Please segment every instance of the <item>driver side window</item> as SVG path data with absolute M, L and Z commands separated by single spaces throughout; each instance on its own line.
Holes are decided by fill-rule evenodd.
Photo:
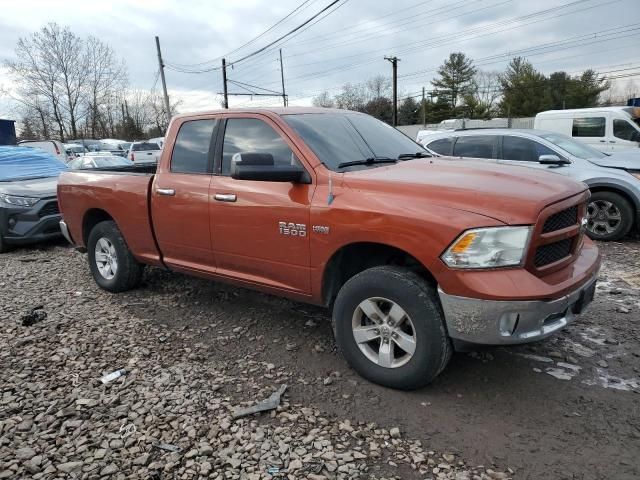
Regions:
M 614 119 L 613 122 L 613 132 L 615 137 L 625 140 L 632 141 L 638 141 L 640 136 L 637 130 L 626 120 Z
M 281 136 L 270 126 L 261 120 L 252 118 L 232 118 L 227 120 L 224 137 L 222 156 L 222 164 L 221 173 L 226 176 L 230 175 L 232 156 L 237 153 L 268 153 L 273 155 L 275 165 L 300 165 L 298 159 Z

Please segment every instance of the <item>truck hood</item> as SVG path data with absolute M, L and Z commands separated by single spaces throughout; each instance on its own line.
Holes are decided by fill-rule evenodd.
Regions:
M 589 159 L 588 161 L 592 163 L 603 167 L 618 168 L 636 170 L 640 170 L 640 149 L 630 149 L 621 152 L 617 152 L 603 158 Z
M 4 182 L 0 182 L 0 193 L 11 195 L 40 198 L 55 197 L 57 194 L 57 189 L 58 177 L 47 177 L 45 178 L 29 179 Z
M 512 225 L 535 223 L 541 210 L 547 206 L 585 191 L 586 185 L 556 174 L 525 167 L 513 166 L 482 161 L 441 158 L 417 159 L 386 166 L 344 173 L 344 179 L 347 186 L 365 193 L 406 197 L 407 203 L 418 197 L 431 204 L 479 214 Z

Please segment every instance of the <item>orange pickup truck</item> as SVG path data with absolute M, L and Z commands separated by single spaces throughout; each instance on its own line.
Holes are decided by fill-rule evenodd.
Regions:
M 371 381 L 397 388 L 411 389 L 427 384 L 444 369 L 454 349 L 468 348 L 470 344 L 506 345 L 539 340 L 568 325 L 593 298 L 600 259 L 596 246 L 584 235 L 585 207 L 589 194 L 586 185 L 543 171 L 448 158 L 432 158 L 417 144 L 392 127 L 361 113 L 328 108 L 226 110 L 176 116 L 171 122 L 158 166 L 131 167 L 62 173 L 57 192 L 63 217 L 60 227 L 69 241 L 88 252 L 89 267 L 99 287 L 117 293 L 137 286 L 145 264 L 222 281 L 331 308 L 336 342 L 352 368 Z

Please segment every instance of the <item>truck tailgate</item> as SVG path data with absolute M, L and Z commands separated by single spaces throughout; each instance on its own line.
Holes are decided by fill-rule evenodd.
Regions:
M 120 230 L 129 248 L 137 259 L 146 263 L 161 265 L 160 254 L 157 248 L 149 211 L 149 194 L 154 175 L 141 173 L 94 171 L 74 171 L 62 173 L 58 183 L 58 199 L 61 212 L 75 243 L 85 248 L 88 234 L 87 224 L 98 219 L 112 217 Z

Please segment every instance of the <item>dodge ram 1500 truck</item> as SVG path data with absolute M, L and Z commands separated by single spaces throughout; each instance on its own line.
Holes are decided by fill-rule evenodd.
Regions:
M 430 157 L 420 146 L 395 129 L 365 114 L 332 109 L 288 108 L 282 109 L 224 110 L 173 117 L 158 166 L 132 167 L 62 173 L 58 187 L 63 232 L 70 242 L 88 252 L 89 267 L 99 287 L 117 293 L 137 286 L 145 264 L 218 280 L 331 308 L 336 343 L 352 367 L 367 379 L 391 387 L 409 389 L 427 384 L 444 369 L 454 348 L 468 348 L 470 344 L 508 345 L 539 340 L 571 323 L 593 298 L 600 257 L 596 246 L 584 235 L 587 186 L 561 176 L 525 168 Z

